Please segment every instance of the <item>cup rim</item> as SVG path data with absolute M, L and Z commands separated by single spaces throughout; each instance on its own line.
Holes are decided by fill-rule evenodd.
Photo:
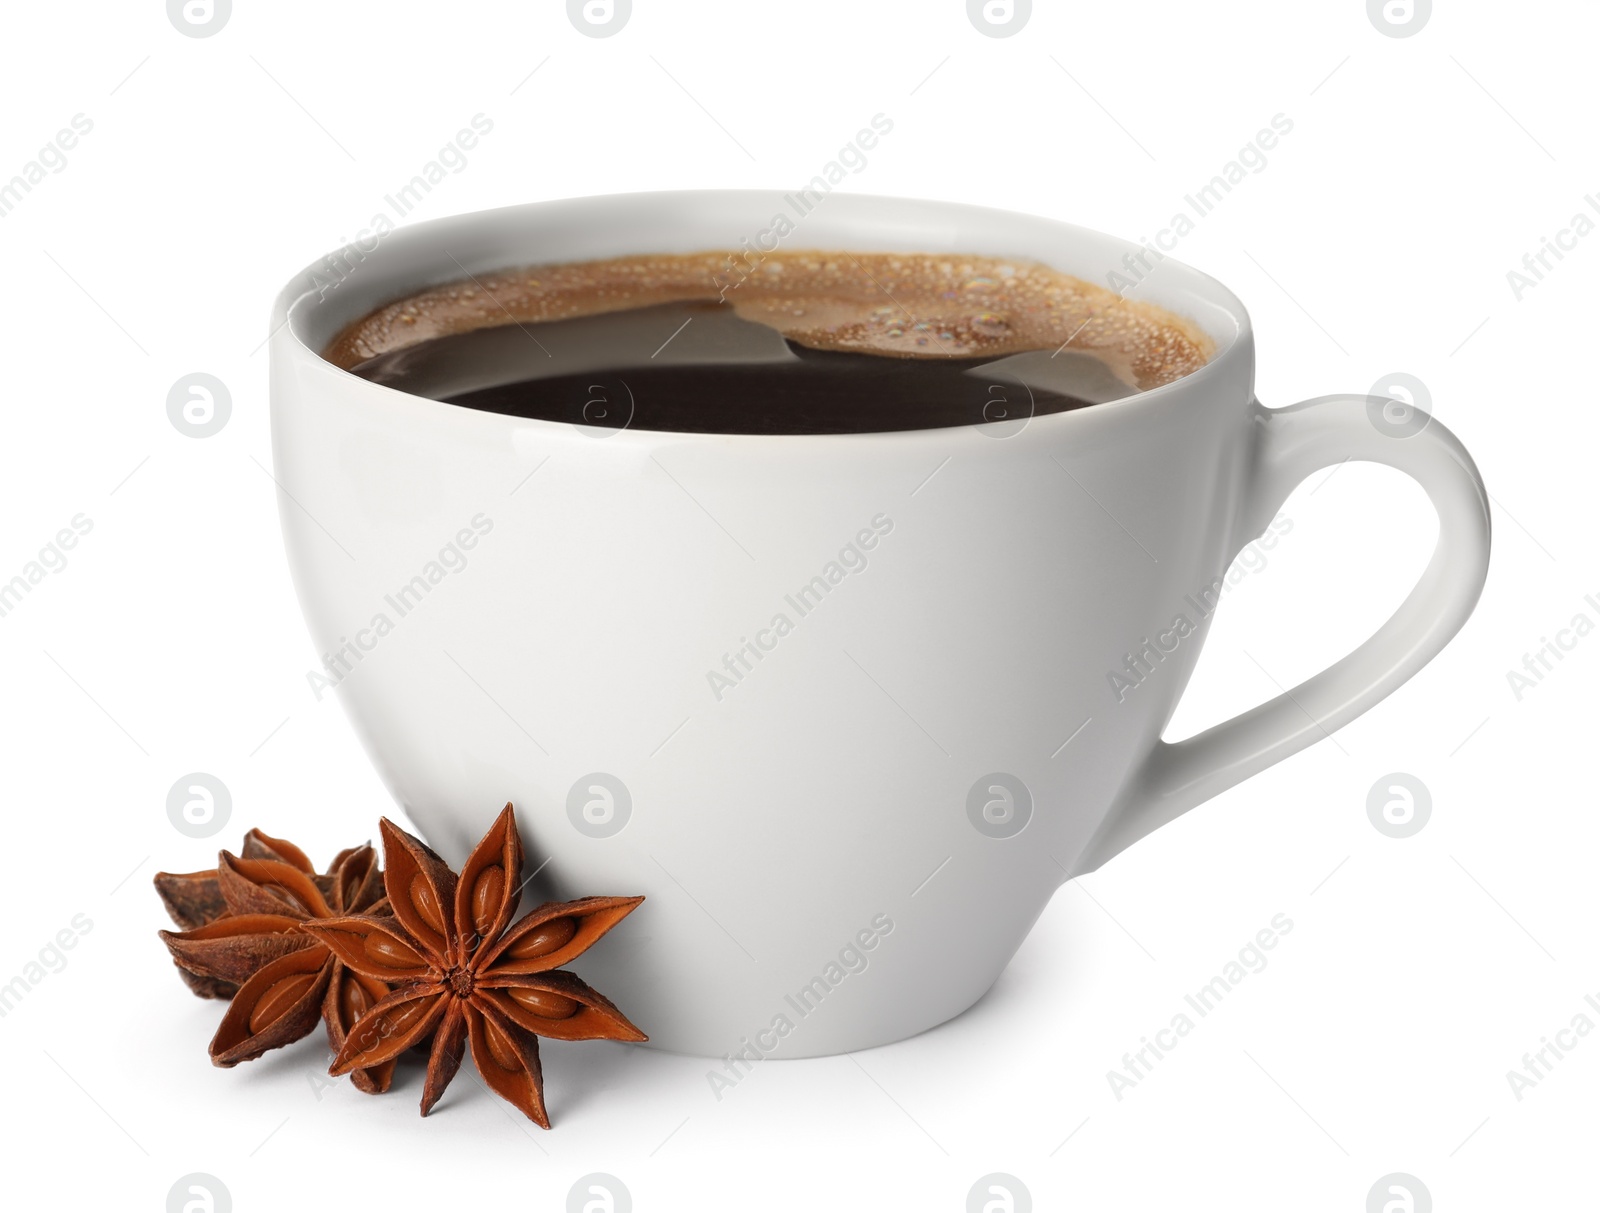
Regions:
M 546 200 L 472 211 L 384 229 L 367 251 L 358 239 L 310 263 L 286 283 L 274 300 L 268 342 L 300 365 L 311 364 L 352 388 L 388 394 L 439 415 L 467 413 L 527 427 L 569 429 L 571 423 L 474 410 L 367 380 L 322 358 L 321 350 L 342 325 L 422 287 L 522 265 L 630 255 L 625 251 L 529 258 L 508 250 L 502 257 L 471 256 L 464 262 L 451 255 L 455 272 L 416 273 L 408 285 L 381 289 L 394 261 L 425 258 L 430 245 L 441 247 L 480 228 L 539 228 L 540 221 L 583 222 L 598 229 L 639 226 L 640 212 L 654 212 L 632 254 L 716 248 L 716 240 L 670 238 L 675 220 L 692 226 L 707 210 L 737 208 L 757 216 L 783 206 L 791 195 L 775 190 L 714 189 L 628 192 Z M 1037 247 L 1046 234 L 1106 266 L 1126 267 L 1128 257 L 1143 259 L 1154 251 L 1149 246 L 1048 217 L 961 202 L 860 193 L 829 194 L 823 227 L 836 234 L 783 242 L 783 249 L 976 253 L 1029 258 L 1095 283 L 1095 276 Z M 1149 301 L 1181 316 L 1210 336 L 1217 348 L 1203 366 L 1173 381 L 1084 408 L 1030 417 L 1026 426 L 1072 424 L 1084 415 L 1142 406 L 1206 387 L 1249 353 L 1252 325 L 1242 301 L 1219 280 L 1163 253 L 1157 265 L 1137 286 L 1160 279 Z M 983 423 L 969 425 L 800 435 L 624 429 L 612 433 L 662 439 L 733 441 L 891 439 L 960 432 Z M 847 235 L 858 228 L 877 235 L 902 230 L 895 218 L 916 220 L 910 227 L 949 238 L 946 250 Z M 978 229 L 1023 233 L 1005 250 L 970 247 L 998 241 L 973 236 Z M 336 256 L 356 266 L 328 292 L 318 285 Z M 325 334 L 315 346 L 307 339 L 306 327 L 319 322 Z M 724 238 L 721 247 L 738 247 L 738 237 Z M 354 279 L 358 290 L 337 292 Z M 362 274 L 370 265 L 387 272 Z

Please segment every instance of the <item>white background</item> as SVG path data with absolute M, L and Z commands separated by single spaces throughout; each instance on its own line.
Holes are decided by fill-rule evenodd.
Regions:
M 1600 237 L 1588 237 L 1519 302 L 1505 276 L 1600 191 L 1591 84 L 1600 13 L 1592 4 L 1444 3 L 1415 37 L 1384 37 L 1359 1 L 1038 5 L 1014 37 L 983 37 L 956 0 L 766 4 L 642 0 L 615 37 L 583 37 L 556 0 L 415 4 L 242 0 L 214 37 L 181 37 L 157 0 L 8 6 L 0 87 L 0 182 L 82 112 L 94 130 L 0 222 L 5 441 L 0 446 L 0 580 L 9 579 L 80 512 L 94 529 L 0 624 L 0 720 L 7 788 L 1 984 L 82 913 L 93 928 L 0 1022 L 9 1206 L 161 1209 L 180 1175 L 214 1175 L 239 1210 L 350 1206 L 379 1194 L 450 1206 L 562 1209 L 577 1177 L 603 1171 L 625 1182 L 636 1209 L 963 1209 L 979 1175 L 1015 1175 L 1040 1209 L 1361 1210 L 1380 1175 L 1415 1175 L 1440 1211 L 1593 1207 L 1599 1032 L 1517 1100 L 1505 1075 L 1600 995 L 1593 892 L 1595 679 L 1600 638 L 1587 638 L 1519 702 L 1505 675 L 1600 594 L 1594 539 L 1594 328 Z M 851 1057 L 766 1064 L 718 1102 L 700 1060 L 601 1043 L 544 1049 L 552 1132 L 521 1123 L 464 1070 L 433 1117 L 416 1117 L 421 1074 L 404 1068 L 389 1097 L 312 1084 L 327 1058 L 318 1037 L 231 1072 L 213 1069 L 204 1050 L 222 1007 L 190 998 L 167 967 L 151 874 L 205 867 L 250 824 L 298 841 L 317 859 L 370 834 L 389 802 L 331 697 L 315 702 L 303 674 L 314 661 L 284 565 L 272 481 L 263 343 L 270 298 L 309 259 L 351 237 L 476 113 L 495 127 L 412 218 L 571 195 L 676 187 L 795 187 L 879 112 L 895 125 L 845 189 L 980 202 L 1149 237 L 1278 112 L 1295 128 L 1177 251 L 1242 295 L 1259 331 L 1259 396 L 1270 406 L 1413 374 L 1477 458 L 1496 504 L 1494 567 L 1477 615 L 1413 683 L 1342 732 L 1187 816 L 1057 896 L 993 992 L 968 1015 L 916 1039 Z M 1226 601 L 1170 736 L 1185 736 L 1323 668 L 1369 633 L 1399 601 L 1431 550 L 1435 523 L 1420 490 L 1394 472 L 1353 464 L 1303 486 L 1284 509 L 1294 529 Z M 1105 1078 L 1279 912 L 1295 924 L 1269 961 L 1120 1101 Z M 166 819 L 168 787 L 199 769 L 232 789 L 233 821 L 215 840 L 186 839 Z M 193 370 L 218 375 L 232 392 L 232 420 L 204 441 L 180 434 L 165 416 L 167 388 Z M 1411 839 L 1387 838 L 1367 820 L 1368 789 L 1397 770 L 1431 789 L 1432 819 Z

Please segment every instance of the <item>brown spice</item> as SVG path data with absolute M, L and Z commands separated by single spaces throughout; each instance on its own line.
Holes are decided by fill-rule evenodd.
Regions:
M 183 932 L 159 932 L 181 974 L 198 995 L 233 999 L 209 1048 L 214 1063 L 227 1068 L 305 1037 L 321 1017 L 331 1046 L 337 1054 L 358 1017 L 390 992 L 382 981 L 349 972 L 322 942 L 302 929 L 307 920 L 335 918 L 354 913 L 388 913 L 376 853 L 370 845 L 341 851 L 325 874 L 316 873 L 303 850 L 254 830 L 246 835 L 242 857 L 222 851 L 215 871 L 184 874 L 158 873 L 155 886 Z M 365 1092 L 378 1093 L 389 1089 L 393 1062 L 353 1071 L 352 1083 Z
M 541 905 L 508 927 L 521 895 L 522 849 L 509 803 L 456 876 L 430 848 L 386 819 L 381 824 L 390 918 L 365 915 L 309 921 L 303 927 L 355 976 L 394 989 L 352 1025 L 329 1073 L 336 1075 L 391 1065 L 404 1050 L 433 1038 L 420 1110 L 427 1115 L 461 1066 L 468 1045 L 485 1084 L 547 1129 L 537 1038 L 642 1041 L 647 1038 L 607 999 L 560 966 L 582 954 L 643 901 L 643 897 L 596 897 Z M 306 975 L 281 961 L 286 1000 L 300 989 L 288 983 Z
M 173 921 L 186 932 L 211 923 L 229 912 L 222 894 L 217 868 L 189 873 L 158 872 L 154 879 L 156 890 Z M 253 828 L 245 835 L 241 852 L 245 858 L 281 859 L 309 871 L 310 862 L 298 847 L 283 840 L 273 838 Z M 185 983 L 200 997 L 231 999 L 237 992 L 237 982 L 204 975 L 187 967 L 175 957 L 174 964 Z

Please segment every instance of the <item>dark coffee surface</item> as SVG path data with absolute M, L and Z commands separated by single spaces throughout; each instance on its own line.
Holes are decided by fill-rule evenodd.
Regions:
M 334 336 L 322 354 L 337 367 L 434 399 L 529 417 L 604 426 L 729 433 L 873 432 L 977 424 L 1016 425 L 1021 419 L 1162 386 L 1203 367 L 1214 348 L 1213 339 L 1184 317 L 1029 259 L 968 253 L 794 250 L 646 254 L 600 260 L 501 268 L 421 287 L 354 320 Z
M 457 405 L 515 416 L 601 428 L 736 434 L 864 433 L 988 424 L 1004 429 L 1034 416 L 1066 411 L 1132 393 L 1100 360 L 1080 354 L 1033 351 L 1001 357 L 904 358 L 845 350 L 815 349 L 790 340 L 768 325 L 743 319 L 728 304 L 680 301 L 563 320 L 494 326 L 433 338 L 357 363 L 352 372 L 387 386 Z

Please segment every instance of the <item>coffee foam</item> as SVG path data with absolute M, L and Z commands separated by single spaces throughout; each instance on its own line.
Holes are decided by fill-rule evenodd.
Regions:
M 324 352 L 325 359 L 345 369 L 430 339 L 485 328 L 568 319 L 678 301 L 722 301 L 742 318 L 770 326 L 801 346 L 909 358 L 983 358 L 1065 348 L 1095 355 L 1126 383 L 1143 390 L 1170 382 L 1202 367 L 1214 351 L 1214 342 L 1190 321 L 1150 304 L 1124 299 L 1103 288 L 1025 259 L 936 254 L 779 251 L 755 261 L 727 252 L 645 255 L 499 271 L 435 286 L 387 304 L 344 329 Z

